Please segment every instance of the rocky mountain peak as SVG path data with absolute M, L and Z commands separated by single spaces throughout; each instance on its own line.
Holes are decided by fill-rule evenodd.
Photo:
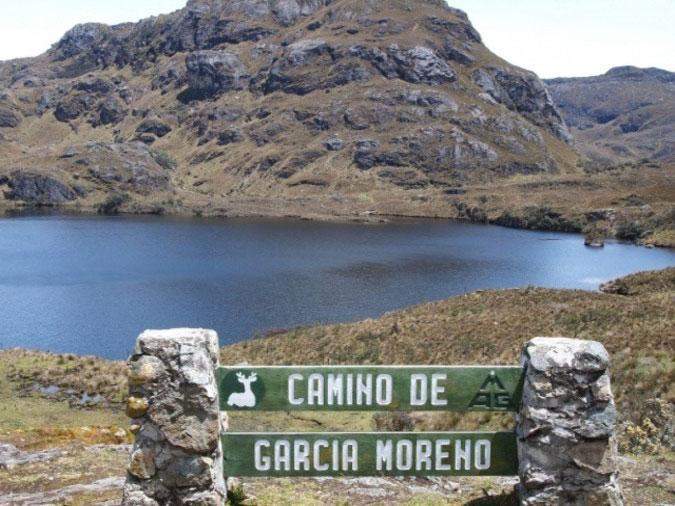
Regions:
M 232 1 L 216 0 L 189 0 L 186 6 L 185 12 L 192 15 L 240 15 L 252 19 L 259 19 L 271 15 L 279 23 L 284 26 L 289 26 L 302 17 L 309 16 L 321 8 L 332 3 L 332 0 L 236 0 Z
M 65 33 L 64 35 L 54 47 L 59 53 L 60 59 L 65 59 L 76 55 L 83 52 L 92 51 L 95 47 L 95 45 L 101 43 L 110 32 L 110 26 L 99 23 L 87 23 L 76 25 Z
M 620 79 L 653 79 L 665 82 L 675 82 L 675 73 L 665 70 L 653 67 L 649 68 L 641 68 L 633 66 L 621 66 L 619 67 L 615 67 L 606 72 L 605 76 Z
M 11 140 L 0 145 L 0 152 L 19 158 L 35 149 L 47 154 L 43 164 L 90 182 L 83 187 L 109 192 L 111 187 L 138 188 L 133 184 L 110 183 L 111 174 L 127 178 L 129 166 L 91 171 L 92 156 L 76 160 L 61 155 L 70 145 L 103 139 L 116 144 L 141 143 L 167 152 L 177 170 L 170 183 L 195 198 L 207 195 L 269 196 L 313 194 L 317 199 L 393 187 L 406 200 L 416 188 L 442 197 L 447 189 L 470 182 L 522 174 L 567 170 L 575 164 L 567 127 L 538 76 L 511 65 L 489 52 L 464 12 L 448 7 L 443 0 L 190 0 L 182 10 L 133 23 L 111 26 L 92 23 L 75 26 L 45 55 L 0 67 L 0 84 L 7 90 L 0 104 L 3 134 Z M 24 124 L 45 124 L 45 132 L 59 132 L 38 146 Z M 139 149 L 116 150 L 115 161 Z M 148 158 L 134 155 L 134 164 Z

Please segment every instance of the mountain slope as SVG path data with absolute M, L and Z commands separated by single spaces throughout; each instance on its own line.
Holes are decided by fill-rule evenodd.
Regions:
M 605 75 L 583 78 L 559 78 L 546 81 L 547 86 L 576 138 L 579 149 L 593 160 L 607 164 L 644 158 L 673 163 L 675 159 L 675 73 L 655 68 L 644 69 L 626 66 L 611 69 Z
M 462 186 L 488 184 L 523 174 L 557 175 L 577 171 L 567 128 L 541 81 L 533 73 L 514 67 L 488 51 L 463 12 L 447 7 L 442 0 L 210 0 L 190 1 L 184 9 L 166 15 L 115 26 L 88 24 L 74 27 L 46 53 L 38 57 L 0 63 L 0 206 L 53 205 L 86 210 L 223 214 L 287 213 L 348 214 L 369 210 L 384 213 L 455 216 Z

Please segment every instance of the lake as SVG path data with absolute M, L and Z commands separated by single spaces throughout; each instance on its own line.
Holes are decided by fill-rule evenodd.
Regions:
M 587 249 L 579 235 L 525 231 L 440 220 L 406 221 L 374 225 L 322 223 L 288 220 L 234 219 L 188 219 L 160 217 L 49 216 L 0 218 L 0 349 L 17 346 L 119 359 L 128 357 L 137 335 L 146 328 L 201 327 L 217 329 L 223 344 L 238 341 L 269 330 L 323 322 L 340 322 L 378 316 L 386 311 L 479 289 L 535 285 L 547 287 L 597 289 L 599 283 L 628 273 L 675 265 L 675 252 L 609 242 L 604 249 Z

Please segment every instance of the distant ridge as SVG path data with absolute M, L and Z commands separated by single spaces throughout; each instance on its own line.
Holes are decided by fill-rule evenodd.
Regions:
M 562 112 L 566 122 L 571 128 L 579 149 L 593 160 L 608 164 L 645 158 L 672 163 L 675 159 L 675 73 L 657 68 L 641 68 L 630 66 L 614 67 L 601 76 L 551 79 L 545 81 L 557 105 Z

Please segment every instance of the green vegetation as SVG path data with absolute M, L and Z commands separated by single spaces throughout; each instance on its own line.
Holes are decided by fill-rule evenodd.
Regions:
M 649 164 L 627 164 L 610 168 L 599 172 L 586 171 L 576 175 L 565 174 L 524 176 L 518 175 L 499 183 L 465 186 L 465 194 L 459 197 L 458 209 L 464 210 L 459 216 L 474 221 L 485 221 L 509 227 L 586 233 L 592 239 L 612 238 L 664 247 L 675 247 L 675 217 L 673 203 L 674 189 L 672 175 L 673 165 L 655 168 Z
M 129 194 L 124 193 L 115 192 L 106 197 L 106 198 L 97 208 L 97 212 L 100 214 L 116 214 L 120 212 L 120 208 L 126 203 L 130 200 Z
M 627 296 L 646 295 L 656 292 L 672 292 L 675 286 L 675 269 L 671 268 L 666 270 L 641 272 L 629 275 L 607 283 L 601 286 L 601 290 L 606 293 L 614 293 Z
M 128 421 L 121 410 L 115 408 L 125 398 L 126 382 L 124 364 L 91 357 L 79 357 L 70 354 L 62 355 L 14 349 L 0 352 L 0 440 L 9 440 L 24 448 L 42 448 L 73 440 L 91 443 L 118 442 L 129 439 L 125 428 Z M 81 402 L 84 394 L 91 396 L 101 395 L 104 399 L 96 404 Z M 59 387 L 59 392 L 54 391 L 48 387 Z

